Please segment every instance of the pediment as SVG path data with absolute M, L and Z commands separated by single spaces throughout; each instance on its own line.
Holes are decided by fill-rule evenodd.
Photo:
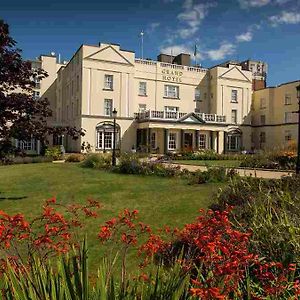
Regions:
M 201 124 L 205 123 L 205 121 L 197 115 L 196 114 L 192 112 L 192 113 L 187 114 L 183 116 L 183 117 L 178 120 L 179 123 L 188 123 Z
M 251 80 L 244 75 L 242 71 L 235 66 L 225 72 L 221 75 L 220 74 L 219 78 L 224 79 L 236 80 L 241 81 L 251 82 Z
M 116 63 L 128 65 L 133 65 L 131 62 L 118 51 L 113 47 L 110 45 L 107 46 L 92 54 L 87 57 L 86 58 L 86 59 L 102 61 L 113 63 Z

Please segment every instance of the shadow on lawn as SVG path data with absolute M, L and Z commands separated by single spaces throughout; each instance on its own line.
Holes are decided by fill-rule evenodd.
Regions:
M 28 197 L 26 196 L 4 196 L 0 191 L 0 201 L 3 200 L 20 200 L 25 199 Z

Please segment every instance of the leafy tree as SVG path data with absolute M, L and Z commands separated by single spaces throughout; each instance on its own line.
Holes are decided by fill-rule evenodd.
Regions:
M 84 135 L 83 130 L 72 127 L 52 127 L 47 124 L 47 120 L 52 114 L 48 99 L 43 99 L 35 100 L 33 97 L 33 88 L 35 84 L 34 79 L 42 80 L 43 78 L 47 77 L 47 73 L 43 69 L 32 70 L 30 62 L 22 60 L 21 50 L 16 47 L 16 41 L 9 35 L 9 26 L 4 21 L 0 19 L 0 160 L 4 161 L 9 154 L 14 154 L 17 150 L 12 143 L 13 139 L 26 140 L 33 138 L 40 140 L 42 144 L 45 144 L 49 135 L 54 134 L 66 134 L 70 136 L 75 140 Z

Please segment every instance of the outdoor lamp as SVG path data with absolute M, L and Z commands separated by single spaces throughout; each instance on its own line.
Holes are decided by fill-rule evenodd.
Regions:
M 112 162 L 112 166 L 116 166 L 116 150 L 115 152 L 116 144 L 116 124 L 117 110 L 114 108 L 113 112 L 112 110 L 113 124 L 113 141 Z

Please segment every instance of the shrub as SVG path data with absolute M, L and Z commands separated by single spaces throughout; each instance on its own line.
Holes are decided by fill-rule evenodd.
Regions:
M 55 146 L 47 148 L 45 152 L 45 156 L 48 157 L 52 158 L 54 160 L 58 160 L 62 158 L 62 154 L 61 147 L 59 146 Z
M 68 155 L 65 161 L 68 162 L 80 162 L 84 160 L 85 158 L 86 157 L 82 154 L 78 153 L 75 153 Z
M 227 186 L 220 189 L 217 198 L 219 202 L 211 207 L 216 210 L 224 209 L 228 206 L 234 206 L 234 218 L 232 220 L 238 230 L 249 230 L 253 233 L 251 237 L 251 246 L 253 251 L 270 260 L 280 261 L 286 265 L 300 261 L 300 176 L 292 176 L 277 180 L 264 180 L 256 178 L 241 178 L 233 179 Z
M 104 153 L 102 154 L 98 153 L 94 153 L 86 156 L 86 157 L 83 162 L 82 160 L 81 166 L 87 168 L 105 169 L 109 169 L 111 165 L 111 155 L 109 154 Z

